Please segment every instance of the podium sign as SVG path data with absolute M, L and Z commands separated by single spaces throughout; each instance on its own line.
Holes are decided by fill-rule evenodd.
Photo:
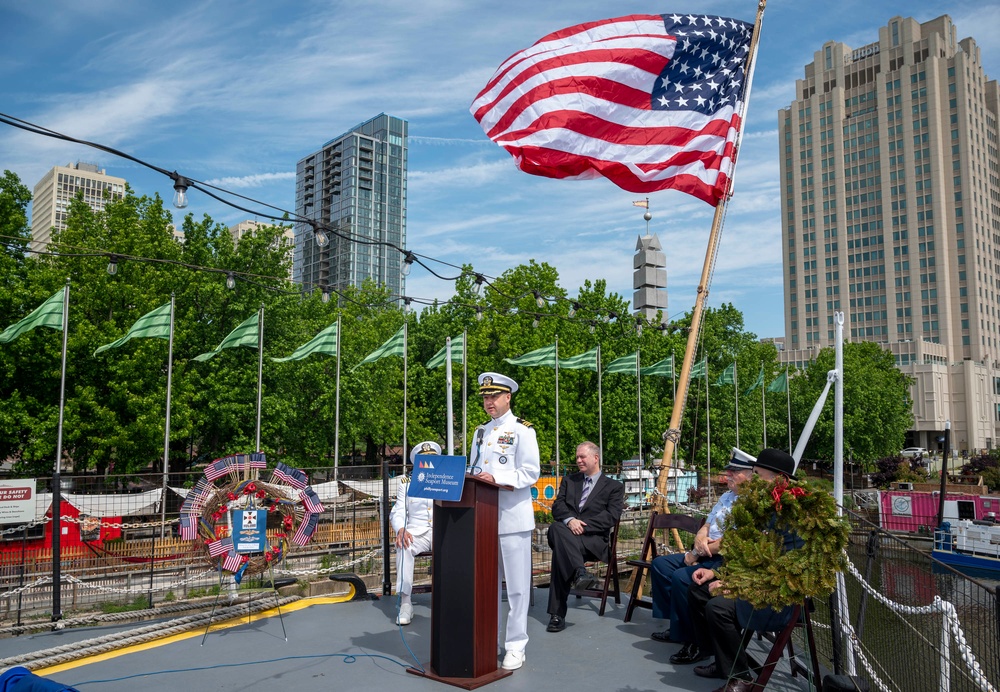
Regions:
M 466 458 L 462 456 L 423 455 L 418 453 L 415 458 L 407 496 L 434 500 L 459 501 L 462 497 L 466 465 Z

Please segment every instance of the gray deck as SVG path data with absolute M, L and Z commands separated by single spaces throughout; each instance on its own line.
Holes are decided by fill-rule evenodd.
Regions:
M 285 642 L 277 615 L 211 632 L 202 647 L 201 634 L 175 642 L 147 644 L 146 648 L 102 660 L 88 659 L 61 670 L 42 670 L 39 674 L 80 689 L 105 691 L 250 690 L 289 692 L 336 689 L 375 690 L 391 689 L 395 692 L 438 692 L 459 689 L 406 673 L 405 667 L 429 660 L 430 594 L 414 596 L 414 623 L 401 629 L 394 625 L 395 598 L 310 606 L 284 614 Z M 545 689 L 636 692 L 672 690 L 707 692 L 722 682 L 696 677 L 691 666 L 672 666 L 667 658 L 680 647 L 650 640 L 650 633 L 663 627 L 664 621 L 653 621 L 648 611 L 638 610 L 629 624 L 622 623 L 625 606 L 610 602 L 604 618 L 597 615 L 597 601 L 571 599 L 565 632 L 547 634 L 546 591 L 538 588 L 529 616 L 529 641 L 525 666 L 511 676 L 483 688 L 511 692 Z M 0 641 L 0 649 L 7 655 L 49 648 L 128 629 L 120 626 L 61 631 Z M 777 692 L 809 689 L 801 678 L 792 679 L 783 660 L 767 688 Z M 371 655 L 347 661 L 345 655 Z

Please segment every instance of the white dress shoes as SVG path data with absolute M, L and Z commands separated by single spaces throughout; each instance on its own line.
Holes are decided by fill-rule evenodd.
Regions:
M 396 625 L 407 625 L 411 623 L 413 614 L 412 603 L 403 603 L 400 607 L 396 620 Z
M 506 670 L 515 670 L 520 668 L 524 664 L 525 658 L 525 651 L 518 651 L 508 650 L 503 660 L 501 667 Z

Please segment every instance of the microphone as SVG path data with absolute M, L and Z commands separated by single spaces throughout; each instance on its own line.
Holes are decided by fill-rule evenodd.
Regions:
M 478 465 L 481 460 L 481 446 L 485 431 L 483 427 L 479 427 L 477 432 L 476 445 L 476 460 L 470 467 L 469 472 L 473 475 L 478 475 L 483 469 Z

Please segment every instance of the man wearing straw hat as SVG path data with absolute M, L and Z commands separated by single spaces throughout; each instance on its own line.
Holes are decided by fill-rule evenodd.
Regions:
M 504 645 L 505 652 L 502 667 L 508 670 L 518 669 L 524 664 L 527 640 L 527 621 L 531 582 L 531 535 L 534 528 L 534 515 L 530 490 L 540 476 L 540 457 L 535 432 L 530 423 L 514 416 L 510 409 L 511 397 L 518 388 L 517 381 L 498 373 L 488 372 L 480 375 L 478 381 L 484 409 L 491 417 L 490 421 L 478 427 L 475 433 L 472 470 L 484 479 L 512 487 L 513 491 L 499 493 L 499 525 L 500 561 L 499 578 L 506 581 L 509 608 Z

